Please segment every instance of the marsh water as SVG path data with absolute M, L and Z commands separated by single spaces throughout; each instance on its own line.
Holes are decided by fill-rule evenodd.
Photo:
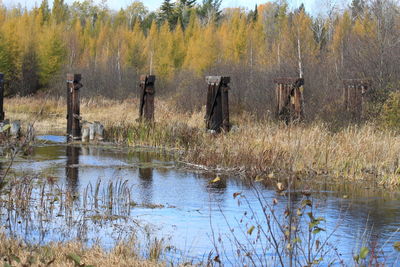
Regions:
M 99 245 L 106 249 L 111 249 L 120 241 L 134 237 L 143 256 L 148 256 L 148 248 L 157 240 L 162 240 L 164 260 L 175 263 L 190 262 L 205 262 L 219 254 L 221 261 L 227 265 L 240 265 L 238 248 L 262 254 L 267 258 L 276 256 L 273 248 L 264 247 L 257 238 L 258 226 L 266 227 L 264 213 L 260 205 L 270 205 L 283 226 L 286 218 L 284 214 L 288 201 L 299 204 L 305 196 L 301 192 L 303 188 L 294 191 L 290 196 L 278 193 L 274 187 L 259 183 L 252 185 L 236 177 L 215 173 L 207 173 L 189 169 L 186 165 L 176 161 L 173 155 L 165 152 L 156 152 L 143 149 L 129 150 L 125 148 L 78 145 L 65 145 L 63 137 L 40 137 L 53 143 L 36 145 L 30 155 L 16 159 L 12 166 L 11 176 L 26 182 L 1 198 L 0 220 L 6 232 L 33 244 L 79 240 L 85 242 L 88 246 Z M 306 185 L 311 194 L 313 213 L 325 219 L 320 225 L 323 230 L 315 239 L 327 240 L 325 257 L 332 258 L 328 262 L 352 264 L 354 255 L 359 253 L 361 247 L 367 247 L 376 254 L 380 262 L 390 265 L 398 263 L 399 254 L 393 246 L 396 241 L 400 241 L 400 195 L 396 192 L 387 192 L 381 189 L 367 188 L 363 183 L 335 184 L 325 181 L 314 182 L 306 181 Z M 279 240 L 279 227 L 272 228 Z M 26 199 L 26 204 L 18 202 L 17 198 Z M 3 159 L 3 168 L 8 164 Z M 255 226 L 254 232 L 248 230 Z

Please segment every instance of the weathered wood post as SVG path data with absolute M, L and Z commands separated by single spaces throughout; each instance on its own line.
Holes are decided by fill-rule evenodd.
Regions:
M 275 114 L 278 119 L 283 120 L 287 123 L 294 121 L 299 121 L 304 119 L 304 100 L 302 87 L 304 84 L 304 78 L 278 78 L 273 81 L 276 85 L 275 93 L 276 97 L 276 109 Z
M 230 131 L 229 110 L 229 98 L 228 94 L 230 89 L 228 85 L 230 82 L 230 77 L 216 76 L 206 76 L 206 82 L 208 83 L 208 87 L 206 109 L 205 121 L 207 130 L 213 130 L 219 133 L 222 129 L 226 132 Z
M 343 97 L 344 107 L 346 111 L 350 113 L 353 119 L 360 119 L 363 117 L 364 97 L 370 86 L 370 80 L 366 79 L 346 79 L 342 81 L 344 82 Z
M 155 86 L 156 76 L 152 75 L 141 75 L 140 80 L 140 99 L 139 116 L 139 120 L 141 121 L 143 117 L 145 120 L 149 122 L 154 121 L 154 104 Z
M 80 83 L 81 79 L 81 74 L 67 74 L 67 129 L 67 133 L 68 141 L 77 140 L 81 140 L 80 111 L 80 99 L 79 90 L 83 85 Z
M 4 120 L 5 119 L 4 106 L 3 107 L 4 101 L 4 74 L 2 73 L 0 73 L 0 122 Z

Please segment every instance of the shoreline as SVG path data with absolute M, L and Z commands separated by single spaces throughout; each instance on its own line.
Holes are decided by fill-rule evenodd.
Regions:
M 291 175 L 311 176 L 313 179 L 321 175 L 331 176 L 333 180 L 360 181 L 372 181 L 383 187 L 395 189 L 400 185 L 400 137 L 393 132 L 381 129 L 370 123 L 361 126 L 350 125 L 336 132 L 331 132 L 323 122 L 318 122 L 288 126 L 268 119 L 257 121 L 249 120 L 245 115 L 233 114 L 232 120 L 238 129 L 229 133 L 218 135 L 206 133 L 203 123 L 203 111 L 183 113 L 175 109 L 169 100 L 156 100 L 156 122 L 153 126 L 136 123 L 137 114 L 136 110 L 137 98 L 120 101 L 101 99 L 83 99 L 81 105 L 83 119 L 90 121 L 100 121 L 105 127 L 106 139 L 119 146 L 138 147 L 151 147 L 176 153 L 178 151 L 179 161 L 216 170 L 229 170 L 240 173 L 253 180 L 267 180 L 272 173 L 282 173 L 286 176 Z M 61 133 L 66 123 L 64 102 L 63 98 L 55 99 L 40 99 L 33 97 L 19 97 L 5 100 L 6 118 L 21 120 L 23 126 L 35 120 L 36 135 L 47 132 L 45 125 L 50 125 L 54 133 Z M 21 112 L 28 109 L 27 113 Z

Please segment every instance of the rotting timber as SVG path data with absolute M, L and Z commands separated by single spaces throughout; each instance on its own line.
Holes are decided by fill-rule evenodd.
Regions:
M 154 120 L 154 108 L 155 110 L 154 104 L 155 86 L 156 76 L 152 75 L 142 75 L 140 78 L 140 97 L 139 116 L 139 120 L 142 121 L 143 119 L 148 122 L 153 122 Z
M 80 119 L 81 121 L 80 112 L 80 97 L 79 90 L 84 86 L 80 83 L 82 78 L 81 74 L 67 74 L 67 137 L 68 141 L 81 140 L 81 130 Z
M 206 114 L 205 119 L 206 125 L 206 129 L 214 131 L 218 133 L 222 131 L 228 132 L 230 130 L 229 111 L 229 89 L 230 77 L 216 76 L 207 76 L 206 81 L 208 85 L 207 101 L 206 108 Z
M 364 105 L 364 101 L 365 95 L 369 89 L 371 84 L 371 79 L 346 79 L 342 81 L 344 85 L 343 90 L 343 101 L 345 110 L 350 113 L 353 119 L 361 119 L 363 116 Z
M 277 118 L 284 121 L 288 123 L 296 121 L 300 121 L 304 119 L 304 99 L 303 92 L 304 78 L 277 78 L 273 80 L 276 85 L 276 90 L 275 94 L 276 98 L 276 109 L 275 113 Z

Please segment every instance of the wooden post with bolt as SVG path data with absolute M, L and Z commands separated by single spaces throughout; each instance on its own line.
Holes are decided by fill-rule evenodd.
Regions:
M 206 123 L 206 129 L 216 131 L 218 134 L 222 129 L 226 132 L 230 131 L 229 108 L 229 89 L 230 77 L 216 76 L 207 76 L 206 81 L 208 86 L 205 121 Z
M 140 80 L 140 100 L 139 115 L 139 119 L 141 122 L 144 117 L 144 120 L 150 122 L 154 121 L 154 104 L 155 86 L 156 76 L 152 75 L 141 75 Z
M 276 97 L 276 109 L 275 114 L 278 119 L 283 120 L 287 123 L 294 121 L 299 121 L 304 119 L 304 113 L 303 92 L 302 88 L 304 84 L 304 78 L 278 78 L 273 81 L 276 85 L 275 93 Z
M 67 74 L 67 129 L 67 133 L 68 141 L 79 140 L 81 139 L 81 132 L 80 119 L 81 121 L 80 112 L 80 99 L 79 90 L 84 86 L 80 83 L 81 79 L 81 74 Z
M 0 73 L 0 121 L 4 121 L 5 117 L 4 108 L 4 74 L 2 73 Z

